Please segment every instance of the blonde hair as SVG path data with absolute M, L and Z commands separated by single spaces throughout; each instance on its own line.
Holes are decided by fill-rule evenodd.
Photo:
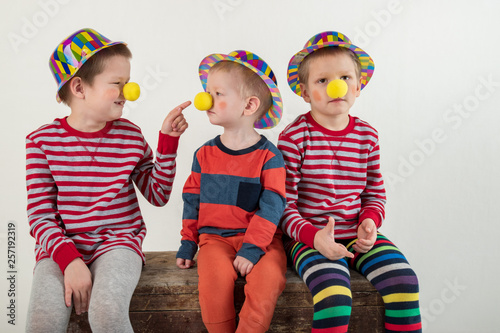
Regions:
M 343 47 L 325 47 L 315 51 L 304 58 L 298 69 L 299 83 L 307 84 L 309 76 L 309 65 L 311 61 L 317 58 L 324 57 L 331 55 L 335 55 L 344 54 L 348 55 L 353 61 L 355 65 L 356 73 L 358 80 L 361 75 L 361 64 L 358 58 L 355 53 L 348 49 Z
M 259 120 L 266 112 L 268 112 L 272 105 L 272 97 L 269 88 L 259 75 L 248 68 L 235 62 L 229 61 L 222 61 L 215 64 L 210 70 L 211 72 L 222 71 L 227 73 L 232 72 L 237 73 L 241 78 L 239 87 L 240 91 L 240 97 L 245 98 L 252 96 L 256 96 L 260 100 L 260 105 L 257 112 Z
M 92 86 L 95 77 L 104 71 L 105 62 L 110 58 L 116 56 L 122 56 L 128 59 L 132 58 L 132 53 L 126 45 L 122 44 L 117 44 L 110 47 L 105 48 L 99 51 L 89 58 L 78 70 L 72 79 L 65 83 L 58 92 L 59 97 L 64 104 L 68 105 L 71 97 L 69 86 L 69 82 L 78 76 L 84 82 Z

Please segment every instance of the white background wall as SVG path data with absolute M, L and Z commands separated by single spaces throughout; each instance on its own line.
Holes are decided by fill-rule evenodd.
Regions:
M 0 195 L 0 332 L 23 332 L 32 277 L 34 240 L 29 235 L 26 213 L 25 166 L 25 136 L 41 125 L 68 114 L 68 109 L 55 101 L 56 86 L 48 66 L 49 55 L 62 39 L 79 28 L 91 27 L 113 40 L 126 40 L 134 55 L 131 80 L 143 85 L 142 98 L 126 107 L 125 116 L 140 126 L 151 146 L 155 148 L 161 122 L 169 110 L 202 90 L 196 71 L 200 60 L 212 52 L 226 53 L 236 49 L 249 49 L 266 59 L 276 73 L 284 102 L 284 117 L 279 126 L 263 133 L 275 143 L 279 132 L 298 115 L 308 111 L 307 105 L 287 87 L 286 74 L 288 60 L 312 35 L 325 30 L 340 30 L 371 55 L 375 63 L 374 77 L 355 104 L 351 113 L 371 123 L 380 132 L 383 169 L 388 193 L 387 218 L 381 230 L 403 250 L 420 278 L 422 315 L 426 332 L 498 332 L 499 321 L 495 311 L 500 293 L 498 285 L 499 261 L 498 215 L 494 214 L 493 206 L 500 187 L 499 126 L 500 83 L 498 1 L 406 1 L 389 0 L 343 1 L 188 0 L 184 1 L 75 1 L 65 0 L 13 1 L 1 0 L 0 29 L 0 83 L 2 120 L 0 124 L 0 164 L 2 179 Z M 204 114 L 191 107 L 184 113 L 190 125 L 179 146 L 178 169 L 171 200 L 165 208 L 154 208 L 143 200 L 141 206 L 149 231 L 144 244 L 144 251 L 176 250 L 179 244 L 182 206 L 181 190 L 189 171 L 194 150 L 208 139 L 221 132 L 220 128 L 210 125 Z M 16 224 L 16 297 L 8 297 L 7 222 Z M 10 299 L 16 302 L 15 326 L 7 324 Z

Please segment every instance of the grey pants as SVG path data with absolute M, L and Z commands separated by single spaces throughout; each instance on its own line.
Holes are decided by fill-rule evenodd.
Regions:
M 132 250 L 124 249 L 116 249 L 102 255 L 89 266 L 93 282 L 88 316 L 90 325 L 93 332 L 133 332 L 129 317 L 129 307 L 131 298 L 139 280 L 142 268 L 142 261 L 139 255 Z M 27 317 L 26 332 L 46 333 L 61 332 L 66 332 L 71 313 L 72 307 L 66 307 L 64 299 L 64 277 L 58 265 L 51 259 L 43 259 L 36 265 L 33 280 L 30 300 Z

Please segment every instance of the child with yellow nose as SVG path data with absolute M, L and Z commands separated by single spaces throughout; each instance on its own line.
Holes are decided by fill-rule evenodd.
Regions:
M 209 332 L 266 332 L 269 328 L 277 300 L 285 286 L 286 258 L 281 238 L 282 233 L 278 226 L 285 204 L 285 172 L 283 158 L 277 147 L 254 130 L 271 128 L 278 124 L 282 111 L 282 102 L 274 74 L 266 62 L 255 54 L 247 51 L 235 51 L 229 54 L 213 54 L 204 58 L 199 67 L 200 78 L 206 91 L 195 99 L 195 106 L 206 111 L 210 123 L 224 128 L 222 134 L 207 142 L 195 152 L 191 173 L 183 189 L 184 210 L 181 246 L 177 254 L 177 267 L 187 269 L 194 265 L 194 257 L 198 249 L 199 299 L 203 321 Z M 234 305 L 234 284 L 239 274 L 246 279 L 245 300 L 240 312 L 237 326 Z
M 385 236 L 378 232 L 384 219 L 386 198 L 384 184 L 380 168 L 379 140 L 377 131 L 365 121 L 349 114 L 352 106 L 373 75 L 374 65 L 372 58 L 340 32 L 328 31 L 314 35 L 300 51 L 293 55 L 288 65 L 288 81 L 290 88 L 310 106 L 310 111 L 297 117 L 279 136 L 278 146 L 284 157 L 287 173 L 286 181 L 287 203 L 281 223 L 282 228 L 286 236 L 284 242 L 285 248 L 294 268 L 309 288 L 313 297 L 314 311 L 312 322 L 312 332 L 347 332 L 351 313 L 352 300 L 350 286 L 349 267 L 363 274 L 381 294 L 385 304 L 385 332 L 421 332 L 418 279 L 402 252 Z
M 169 200 L 175 175 L 175 161 L 179 138 L 189 126 L 181 113 L 191 102 L 185 102 L 168 113 L 161 127 L 155 157 L 138 126 L 121 117 L 126 99 L 133 100 L 139 97 L 139 87 L 129 82 L 131 53 L 125 43 L 111 41 L 93 29 L 82 29 L 67 37 L 58 45 L 50 58 L 50 68 L 58 86 L 56 100 L 70 106 L 69 115 L 42 126 L 27 136 L 26 143 L 28 214 L 30 233 L 36 240 L 35 251 L 36 260 L 25 332 L 66 332 L 72 308 L 79 314 L 87 312 L 92 332 L 133 332 L 129 317 L 129 303 L 139 279 L 144 261 L 142 246 L 146 233 L 146 226 L 139 207 L 135 186 L 150 203 L 156 206 L 164 206 Z

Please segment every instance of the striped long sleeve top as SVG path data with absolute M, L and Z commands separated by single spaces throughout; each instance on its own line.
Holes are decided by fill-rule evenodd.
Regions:
M 128 120 L 121 119 L 110 122 L 101 131 L 90 133 L 80 132 L 70 127 L 65 119 L 56 119 L 50 124 L 45 125 L 27 136 L 26 143 L 27 194 L 28 198 L 27 212 L 31 235 L 36 239 L 35 252 L 37 262 L 45 258 L 52 258 L 59 266 L 62 272 L 71 261 L 79 257 L 88 264 L 107 251 L 118 248 L 127 248 L 137 252 L 144 259 L 142 251 L 142 243 L 146 234 L 146 228 L 140 210 L 134 187 L 134 183 L 147 200 L 154 205 L 159 206 L 165 205 L 169 199 L 175 174 L 175 161 L 178 139 L 160 133 L 156 161 L 153 161 L 153 155 L 139 128 Z
M 314 237 L 317 231 L 325 227 L 330 216 L 335 219 L 335 239 L 357 238 L 357 226 L 366 218 L 372 218 L 378 228 L 384 219 L 386 198 L 382 175 L 380 171 L 378 135 L 377 131 L 367 123 L 356 117 L 350 117 L 348 127 L 341 131 L 331 131 L 318 124 L 309 113 L 300 116 L 280 134 L 278 146 L 284 157 L 287 172 L 286 181 L 287 204 L 281 223 L 283 231 L 292 238 L 314 249 Z
M 285 207 L 285 169 L 282 155 L 272 143 L 262 136 L 260 141 L 253 146 L 246 149 L 235 151 L 225 147 L 218 136 L 206 143 L 195 152 L 191 173 L 186 182 L 183 191 L 184 207 L 181 246 L 177 254 L 177 258 L 192 259 L 196 253 L 199 234 L 208 233 L 228 237 L 244 233 L 243 245 L 236 254 L 245 258 L 255 264 L 266 251 L 277 231 L 279 222 Z

